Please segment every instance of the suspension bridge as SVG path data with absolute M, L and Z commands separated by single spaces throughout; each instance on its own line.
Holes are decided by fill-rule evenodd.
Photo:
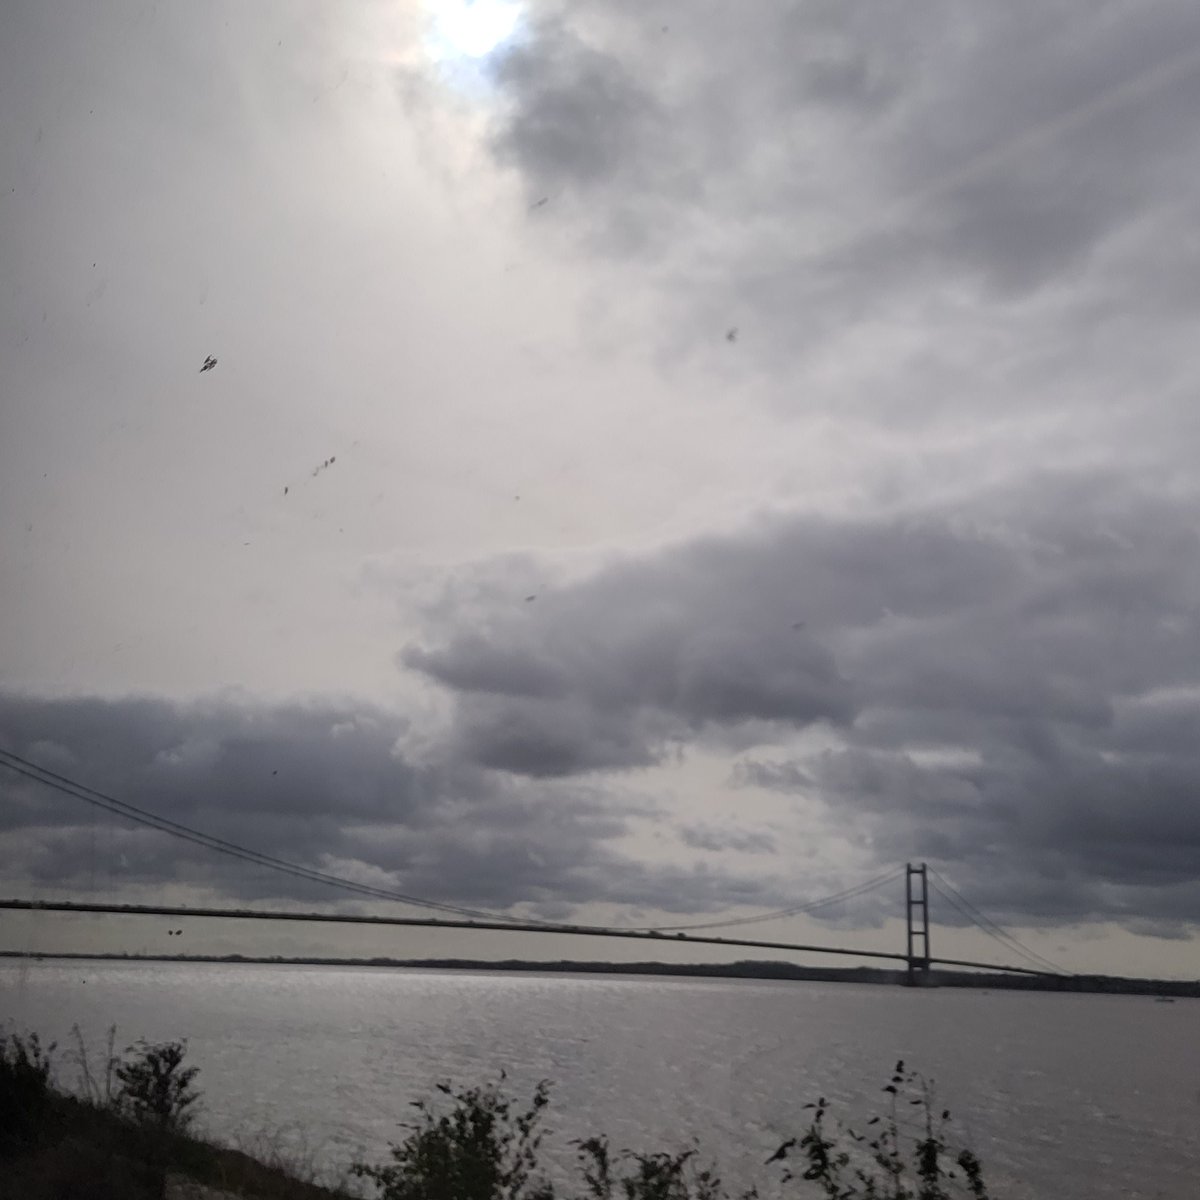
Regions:
M 166 917 L 223 921 L 297 922 L 311 924 L 462 930 L 663 942 L 834 956 L 902 964 L 907 982 L 913 986 L 929 985 L 935 968 L 960 968 L 1038 977 L 1063 976 L 1069 974 L 1027 946 L 976 908 L 940 873 L 925 863 L 910 863 L 852 887 L 822 897 L 755 915 L 674 925 L 639 927 L 565 923 L 486 911 L 412 895 L 335 875 L 270 855 L 177 822 L 97 790 L 2 749 L 0 766 L 38 785 L 167 836 L 290 878 L 321 884 L 359 898 L 413 906 L 436 915 L 422 916 L 266 909 L 246 907 L 139 904 L 65 899 L 0 899 L 0 911 Z M 904 879 L 905 942 L 902 949 L 871 949 L 719 935 L 714 932 L 816 913 L 897 883 Z M 935 955 L 931 938 L 930 895 L 932 890 L 967 924 L 973 925 L 1022 962 L 987 962 Z

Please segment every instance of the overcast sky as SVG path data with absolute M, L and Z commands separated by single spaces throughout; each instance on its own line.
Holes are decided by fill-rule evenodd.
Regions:
M 1006 4 L 597 0 L 184 3 L 7 0 L 0 8 L 0 747 L 164 815 L 285 858 L 446 902 L 552 917 L 651 924 L 743 915 L 845 887 L 922 858 L 1030 944 L 1070 968 L 1200 976 L 1200 549 L 1196 463 L 1200 442 L 1200 9 L 1186 0 L 1041 0 Z M 132 829 L 6 775 L 0 782 L 0 882 L 5 893 L 314 902 L 316 894 Z M 897 948 L 900 885 L 835 913 L 762 927 L 762 934 Z M 942 947 L 973 957 L 1007 957 L 935 904 Z

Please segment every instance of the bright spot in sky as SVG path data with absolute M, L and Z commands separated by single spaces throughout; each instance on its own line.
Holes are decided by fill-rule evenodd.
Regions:
M 432 0 L 434 46 L 440 57 L 455 55 L 470 58 L 482 58 L 508 39 L 516 29 L 522 6 L 519 0 Z

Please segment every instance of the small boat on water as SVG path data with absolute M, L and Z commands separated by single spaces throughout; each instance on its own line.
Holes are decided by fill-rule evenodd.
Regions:
M 1175 1003 L 1175 997 L 1158 996 L 1154 999 L 1158 1003 Z

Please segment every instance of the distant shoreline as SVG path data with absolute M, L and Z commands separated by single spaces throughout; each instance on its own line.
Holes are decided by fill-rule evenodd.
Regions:
M 171 962 L 242 965 L 291 965 L 393 969 L 418 969 L 451 971 L 637 975 L 654 977 L 721 978 L 807 982 L 838 982 L 897 986 L 905 984 L 905 971 L 869 967 L 843 968 L 805 967 L 777 961 L 742 961 L 725 964 L 677 964 L 651 961 L 634 963 L 512 960 L 494 961 L 446 958 L 398 959 L 384 957 L 346 958 L 307 956 L 185 955 L 0 951 L 0 959 L 70 961 Z M 1140 995 L 1170 998 L 1200 998 L 1200 981 L 1160 980 L 1088 975 L 1039 977 L 933 970 L 930 986 L 977 989 Z

